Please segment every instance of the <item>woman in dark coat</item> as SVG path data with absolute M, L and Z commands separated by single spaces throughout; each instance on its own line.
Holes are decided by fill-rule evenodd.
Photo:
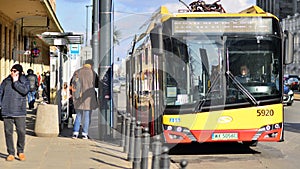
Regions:
M 30 85 L 28 79 L 24 76 L 22 67 L 19 63 L 12 66 L 10 75 L 2 81 L 0 88 L 0 106 L 2 110 L 2 114 L 4 123 L 4 129 L 7 149 L 8 155 L 6 159 L 8 161 L 13 161 L 15 158 L 15 151 L 13 137 L 13 125 L 17 126 L 16 127 L 16 131 L 18 136 L 17 141 L 17 155 L 21 161 L 25 160 L 24 149 L 25 144 L 26 124 L 26 96 L 29 90 Z

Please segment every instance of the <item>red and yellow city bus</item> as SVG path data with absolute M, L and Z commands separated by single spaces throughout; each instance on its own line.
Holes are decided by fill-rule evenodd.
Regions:
M 293 37 L 286 31 L 282 31 L 278 18 L 256 6 L 253 6 L 238 13 L 202 12 L 193 12 L 171 13 L 165 7 L 161 7 L 156 11 L 148 22 L 147 31 L 135 37 L 127 58 L 126 69 L 126 80 L 127 111 L 149 129 L 151 135 L 162 135 L 165 143 L 218 142 L 241 142 L 251 145 L 261 141 L 275 142 L 283 141 L 283 133 L 284 111 L 282 102 L 283 84 L 283 65 L 292 58 L 293 48 Z M 243 67 L 247 67 L 247 75 L 239 73 Z

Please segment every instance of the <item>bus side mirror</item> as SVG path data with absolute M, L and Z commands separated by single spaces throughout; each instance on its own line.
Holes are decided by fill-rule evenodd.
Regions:
M 293 63 L 294 59 L 294 37 L 292 33 L 286 30 L 284 32 L 284 41 L 283 45 L 284 44 L 283 48 L 284 52 L 284 64 L 287 65 Z

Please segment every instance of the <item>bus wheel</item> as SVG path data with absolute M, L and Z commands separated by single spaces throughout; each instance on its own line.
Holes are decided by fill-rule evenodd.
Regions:
M 250 141 L 244 141 L 243 144 L 250 147 L 256 147 L 258 143 L 258 141 L 254 140 Z

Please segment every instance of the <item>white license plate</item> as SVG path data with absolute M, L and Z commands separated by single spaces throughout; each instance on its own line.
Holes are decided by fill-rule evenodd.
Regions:
M 238 138 L 238 133 L 213 133 L 212 136 L 212 140 L 237 140 Z

